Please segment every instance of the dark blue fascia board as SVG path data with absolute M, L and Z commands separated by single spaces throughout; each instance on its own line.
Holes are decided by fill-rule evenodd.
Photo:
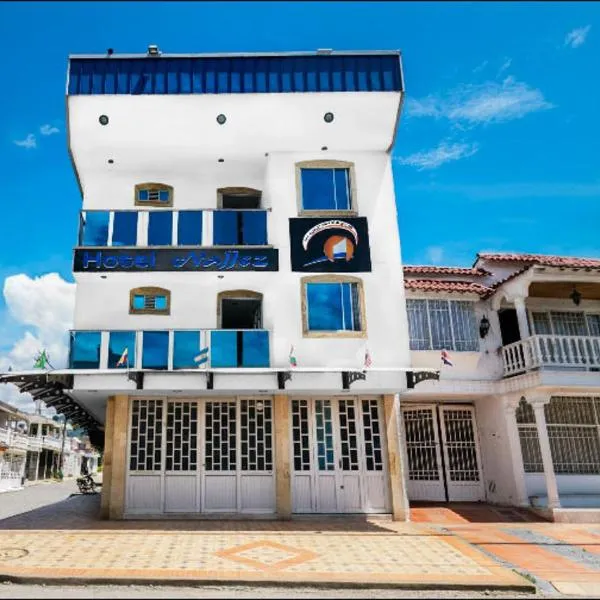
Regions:
M 320 54 L 313 53 L 198 55 L 162 55 L 154 58 L 146 55 L 70 56 L 69 63 L 67 91 L 68 95 L 124 94 L 129 95 L 204 94 L 262 93 L 404 91 L 400 55 L 398 51 L 375 52 L 352 52 Z

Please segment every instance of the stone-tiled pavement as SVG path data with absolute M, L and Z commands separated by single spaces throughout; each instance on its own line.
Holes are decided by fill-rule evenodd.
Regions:
M 397 523 L 382 519 L 335 518 L 282 521 L 198 520 L 194 521 L 170 520 L 111 522 L 98 520 L 99 496 L 77 497 L 0 521 L 0 577 L 60 579 L 75 581 L 249 582 L 254 583 L 358 584 L 501 589 L 532 589 L 532 580 L 546 593 L 593 595 L 600 594 L 600 528 L 595 526 L 552 524 L 536 519 L 524 512 L 471 505 L 413 508 L 413 523 Z

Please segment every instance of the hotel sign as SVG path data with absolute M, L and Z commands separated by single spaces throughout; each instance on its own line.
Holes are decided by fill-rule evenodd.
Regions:
M 371 272 L 371 266 L 367 219 L 363 217 L 349 218 L 291 218 L 289 226 L 290 230 L 290 247 L 292 271 L 329 273 L 352 272 Z
M 77 248 L 74 252 L 73 272 L 103 272 L 190 271 L 202 272 L 207 271 L 278 271 L 278 250 L 271 248 L 250 248 L 246 249 L 216 248 L 197 250 L 189 250 L 173 248 L 151 249 L 95 248 Z

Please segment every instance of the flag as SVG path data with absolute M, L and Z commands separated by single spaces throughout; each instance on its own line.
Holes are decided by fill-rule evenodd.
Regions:
M 446 350 L 442 350 L 441 353 L 441 359 L 442 363 L 449 366 L 453 366 L 453 363 L 449 355 Z
M 210 348 L 206 347 L 201 349 L 199 354 L 198 355 L 194 357 L 194 362 L 196 362 L 198 366 L 199 367 L 208 363 L 208 355 L 209 349 Z
M 291 367 L 297 367 L 297 360 L 294 354 L 294 348 L 295 347 L 291 346 L 289 356 L 289 363 Z
M 128 355 L 128 348 L 126 347 L 121 356 L 116 364 L 116 367 L 119 367 L 125 365 L 129 366 Z
M 366 368 L 370 368 L 372 364 L 372 361 L 368 348 L 365 349 L 364 363 L 364 367 Z
M 33 367 L 33 368 L 38 369 L 47 369 L 49 365 L 49 358 L 45 349 L 44 349 L 35 357 L 35 361 Z

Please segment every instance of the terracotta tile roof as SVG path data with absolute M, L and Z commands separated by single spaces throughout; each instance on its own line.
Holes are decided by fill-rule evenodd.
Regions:
M 450 267 L 446 266 L 421 265 L 404 265 L 403 270 L 405 274 L 440 274 L 463 275 L 485 276 L 491 274 L 484 269 L 478 268 Z
M 494 291 L 492 289 L 477 283 L 454 281 L 426 280 L 422 279 L 405 279 L 405 288 L 411 290 L 440 292 L 474 293 L 482 297 L 486 297 Z
M 522 253 L 478 253 L 475 263 L 480 259 L 503 262 L 520 262 L 535 265 L 556 267 L 579 268 L 600 268 L 600 259 L 549 255 L 530 254 Z

